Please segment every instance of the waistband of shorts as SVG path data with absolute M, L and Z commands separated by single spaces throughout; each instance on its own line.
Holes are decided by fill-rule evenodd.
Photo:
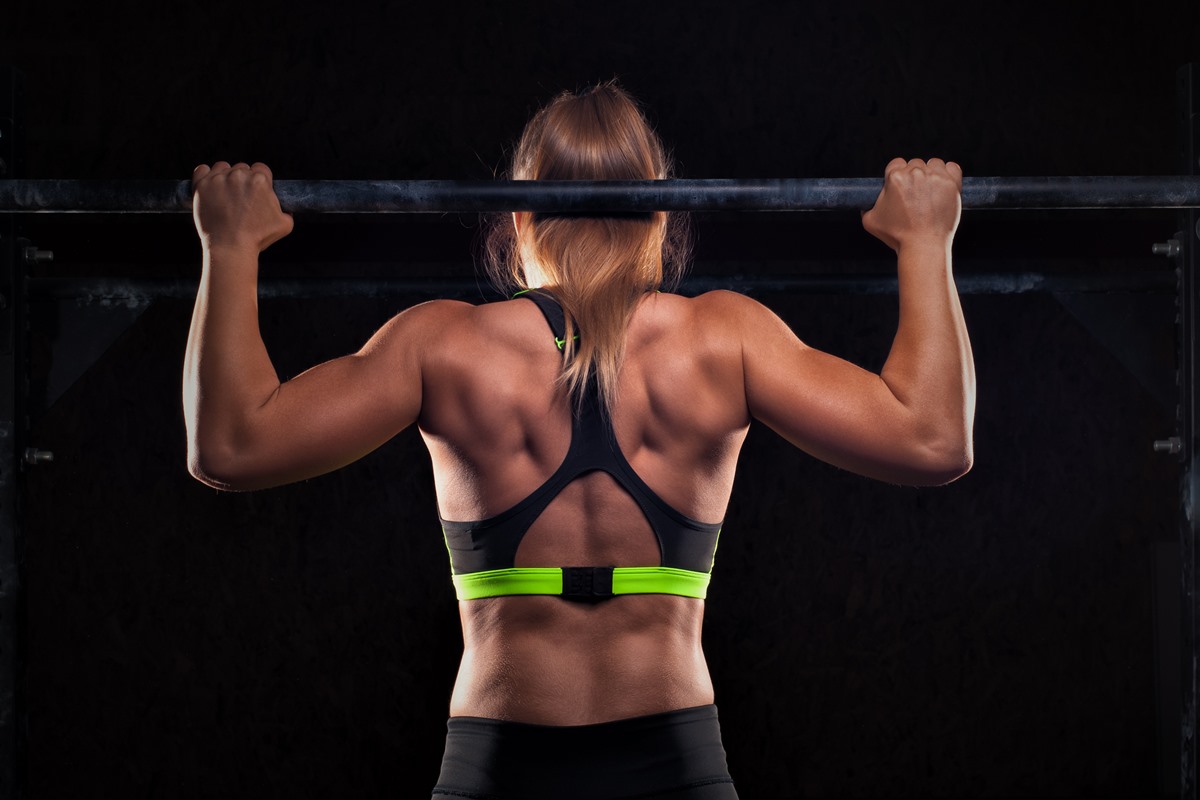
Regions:
M 680 792 L 725 786 L 733 792 L 715 704 L 584 725 L 560 726 L 463 716 L 449 718 L 441 773 L 433 795 L 458 798 L 544 800 L 629 800 L 662 796 L 690 796 Z
M 551 725 L 469 716 L 452 716 L 447 721 L 447 731 L 464 730 L 500 730 L 517 736 L 523 733 L 533 736 L 541 734 L 586 736 L 589 732 L 606 737 L 642 731 L 652 731 L 658 728 L 706 722 L 718 719 L 718 711 L 715 703 L 647 715 L 581 725 Z

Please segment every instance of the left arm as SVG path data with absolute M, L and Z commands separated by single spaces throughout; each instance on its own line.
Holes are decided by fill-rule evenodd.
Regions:
M 194 216 L 203 247 L 203 269 L 187 345 L 183 381 L 183 399 L 188 438 L 188 464 L 191 474 L 208 485 L 227 490 L 249 490 L 288 483 L 332 471 L 369 453 L 416 420 L 421 408 L 422 359 L 456 304 L 433 302 L 407 310 L 387 323 L 359 352 L 321 364 L 281 384 L 259 333 L 257 299 L 258 254 L 292 230 L 292 218 L 281 211 L 266 166 L 218 163 L 211 170 L 202 164 L 194 173 Z

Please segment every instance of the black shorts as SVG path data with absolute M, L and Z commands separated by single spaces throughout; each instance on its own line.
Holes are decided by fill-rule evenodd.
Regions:
M 721 740 L 716 706 L 708 705 L 652 715 L 582 726 L 548 726 L 473 717 L 450 717 L 440 777 L 432 793 L 433 800 L 461 798 L 468 800 L 703 800 L 737 800 Z

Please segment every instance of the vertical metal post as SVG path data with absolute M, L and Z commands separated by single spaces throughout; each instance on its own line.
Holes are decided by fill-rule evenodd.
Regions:
M 1200 218 L 1195 209 L 1186 209 L 1180 213 L 1179 252 L 1181 274 L 1180 309 L 1180 434 L 1183 446 L 1182 513 L 1180 532 L 1181 584 L 1181 766 L 1180 800 L 1197 800 L 1197 698 L 1200 634 L 1200 613 L 1196 591 L 1198 530 L 1200 526 L 1200 443 L 1196 434 L 1200 429 L 1200 253 Z M 1177 81 L 1182 174 L 1197 175 L 1200 171 L 1200 64 L 1189 64 L 1180 69 Z
M 24 651 L 25 612 L 22 559 L 23 549 L 19 527 L 20 468 L 18 459 L 22 424 L 20 396 L 25 363 L 23 342 L 24 265 L 16 235 L 14 215 L 0 219 L 0 798 L 21 799 L 25 794 Z M 19 177 L 23 156 L 19 134 L 20 112 L 19 105 L 20 75 L 11 67 L 0 69 L 0 170 L 8 177 Z

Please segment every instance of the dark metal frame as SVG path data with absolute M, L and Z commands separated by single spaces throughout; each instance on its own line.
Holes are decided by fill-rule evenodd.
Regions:
M 1196 583 L 1199 556 L 1197 533 L 1200 528 L 1200 385 L 1200 340 L 1200 216 L 1194 208 L 1179 214 L 1180 229 L 1175 238 L 1180 275 L 1179 320 L 1180 373 L 1179 378 L 1179 437 L 1182 443 L 1183 472 L 1181 480 L 1180 554 L 1181 667 L 1180 798 L 1195 800 L 1198 786 L 1197 739 L 1197 692 L 1200 667 L 1200 607 L 1197 602 Z M 1185 174 L 1200 175 L 1200 64 L 1190 64 L 1180 70 L 1177 82 L 1181 168 Z
M 423 213 L 537 211 L 569 213 L 675 211 L 759 211 L 852 210 L 872 208 L 882 186 L 881 178 L 843 178 L 835 179 L 699 179 L 652 181 L 321 181 L 284 180 L 273 182 L 283 210 L 296 213 Z M 963 182 L 962 199 L 964 209 L 1073 209 L 1172 208 L 1200 205 L 1200 178 L 1184 176 L 1091 176 L 1083 177 L 968 177 Z M 191 213 L 191 181 L 0 180 L 0 212 L 57 213 Z
M 1008 185 L 967 184 L 963 206 L 979 208 L 1066 208 L 1181 207 L 1176 244 L 1162 251 L 1177 259 L 1179 316 L 1178 439 L 1173 441 L 1182 461 L 1180 533 L 1181 675 L 1180 800 L 1197 800 L 1197 691 L 1200 680 L 1200 609 L 1195 591 L 1200 559 L 1196 532 L 1200 525 L 1200 321 L 1200 181 L 1200 65 L 1188 65 L 1178 75 L 1182 177 L 1161 178 L 1061 179 L 974 179 L 978 181 L 1009 181 Z M 0 213 L 0 798 L 25 798 L 26 719 L 23 704 L 25 621 L 20 503 L 27 444 L 29 376 L 26 334 L 27 292 L 45 298 L 91 298 L 102 304 L 106 295 L 147 305 L 156 297 L 194 297 L 195 282 L 110 279 L 64 280 L 30 279 L 26 251 L 29 244 L 16 238 L 16 214 Z M 0 76 L 0 211 L 32 210 L 42 202 L 76 203 L 75 210 L 174 212 L 191 210 L 187 182 L 162 181 L 147 195 L 144 182 L 135 182 L 142 199 L 97 200 L 81 182 L 61 182 L 51 192 L 20 180 L 20 74 L 11 68 Z M 871 206 L 881 183 L 873 178 L 847 181 L 810 181 L 779 194 L 781 181 L 711 182 L 696 196 L 684 181 L 675 183 L 684 196 L 666 202 L 649 188 L 637 190 L 641 199 L 631 204 L 628 185 L 617 188 L 620 209 L 859 208 Z M 380 207 L 379 182 L 354 182 L 369 195 L 351 201 L 339 191 L 304 197 L 315 182 L 277 182 L 285 208 L 331 212 L 533 210 L 526 186 L 501 201 L 494 194 L 465 203 L 450 198 L 456 191 L 451 182 L 424 182 L 437 192 L 405 200 L 421 207 Z M 1164 274 L 1097 276 L 980 275 L 960 279 L 961 289 L 983 293 L 1123 291 L 1164 291 Z M 479 288 L 464 281 L 338 280 L 330 282 L 263 282 L 266 295 L 284 296 L 466 291 Z M 865 276 L 790 276 L 773 279 L 692 279 L 696 288 L 715 288 L 705 282 L 769 291 L 849 291 L 872 294 L 896 291 L 894 279 Z M 547 206 L 559 210 L 613 210 L 613 195 L 603 188 L 601 200 L 563 200 L 581 189 L 592 195 L 597 187 L 577 186 L 553 190 Z M 110 188 L 135 189 L 134 183 L 101 182 Z M 1013 200 L 1013 189 L 1030 193 L 1024 202 Z M 64 185 L 73 184 L 85 195 L 70 195 Z M 502 193 L 514 188 L 492 183 Z M 1016 182 L 1034 180 L 1042 187 Z M 118 208 L 98 207 L 116 201 Z
M 25 394 L 24 299 L 23 294 L 25 272 L 20 242 L 16 238 L 16 221 L 12 215 L 0 215 L 0 797 L 19 800 L 25 796 L 26 719 L 24 705 L 25 635 L 23 547 L 20 509 L 22 476 L 19 457 L 24 431 L 24 411 L 22 399 Z M 21 174 L 23 155 L 21 145 L 20 75 L 15 69 L 0 73 L 0 168 L 10 176 Z

